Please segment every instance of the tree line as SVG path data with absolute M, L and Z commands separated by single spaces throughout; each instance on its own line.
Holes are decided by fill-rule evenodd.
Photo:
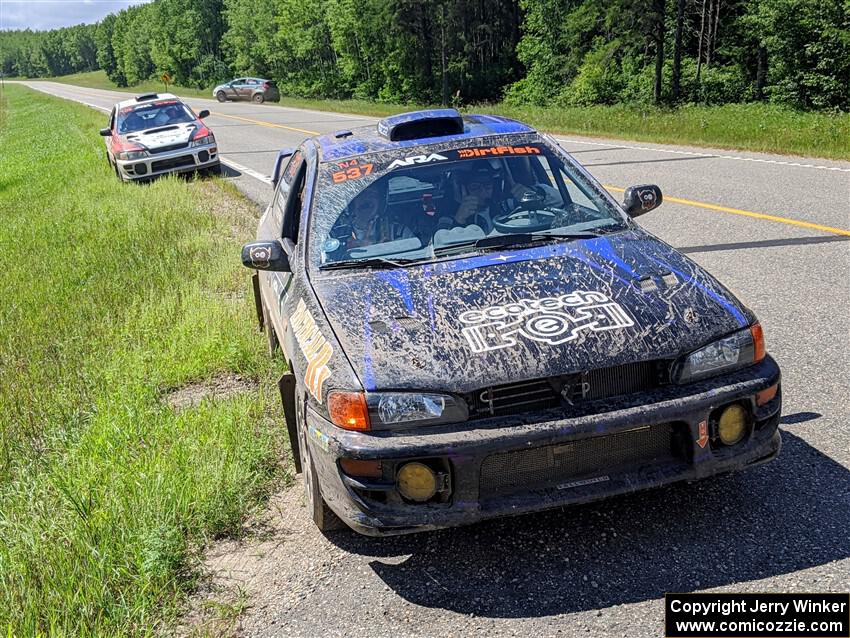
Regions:
M 236 75 L 257 75 L 277 80 L 283 94 L 319 98 L 357 98 L 395 102 L 459 104 L 486 101 L 572 106 L 594 104 L 770 101 L 799 108 L 850 110 L 850 0 L 516 0 L 157 0 L 109 15 L 100 22 L 42 32 L 0 31 L 0 72 L 9 76 L 44 77 L 101 69 L 119 86 L 131 86 L 167 71 L 178 85 L 205 88 Z

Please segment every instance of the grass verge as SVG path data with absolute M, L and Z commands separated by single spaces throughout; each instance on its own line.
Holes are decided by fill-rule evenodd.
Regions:
M 850 113 L 835 113 L 802 112 L 769 104 L 731 104 L 719 106 L 686 105 L 676 109 L 629 105 L 581 107 L 541 107 L 498 105 L 472 105 L 465 110 L 505 116 L 528 122 L 543 130 L 556 133 L 733 149 L 850 160 Z M 280 102 L 282 106 L 346 113 L 354 113 L 378 117 L 423 107 L 419 105 L 378 103 L 361 100 L 316 100 L 284 97 Z M 135 92 L 160 91 L 163 83 L 147 82 L 131 88 L 118 89 L 102 71 L 60 77 L 53 80 L 88 87 Z M 170 90 L 181 96 L 211 98 L 211 91 L 171 86 Z
M 277 461 L 282 450 L 273 365 L 264 358 L 252 322 L 253 306 L 237 249 L 256 224 L 256 209 L 222 182 L 166 178 L 147 185 L 119 184 L 108 168 L 98 130 L 102 115 L 85 107 L 8 84 L 3 95 L 8 106 L 0 133 L 0 299 L 0 569 L 0 626 L 11 635 L 146 635 L 171 619 L 191 581 L 197 553 L 208 537 L 239 533 L 246 513 L 281 475 Z M 253 381 L 249 390 L 175 411 L 162 399 L 167 390 L 206 379 L 237 375 Z M 61 138 L 48 134 L 61 121 Z

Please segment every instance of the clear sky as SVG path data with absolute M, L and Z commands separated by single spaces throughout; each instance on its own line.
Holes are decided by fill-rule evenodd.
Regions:
M 146 2 L 149 0 L 0 0 L 0 29 L 20 29 L 45 30 L 84 23 L 95 23 L 110 13 L 115 13 L 126 7 Z

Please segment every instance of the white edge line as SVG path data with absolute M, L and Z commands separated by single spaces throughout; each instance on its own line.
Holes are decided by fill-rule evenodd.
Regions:
M 219 155 L 220 161 L 224 164 L 238 171 L 256 179 L 270 186 L 272 185 L 272 181 L 270 177 L 262 174 L 252 169 L 233 161 L 223 155 Z
M 571 144 L 579 144 L 595 146 L 612 147 L 635 150 L 711 158 L 752 162 L 832 171 L 843 172 L 850 172 L 850 168 L 799 163 L 795 162 L 719 154 L 713 153 L 658 148 L 623 144 L 613 139 L 610 143 L 596 142 L 556 137 L 556 141 Z

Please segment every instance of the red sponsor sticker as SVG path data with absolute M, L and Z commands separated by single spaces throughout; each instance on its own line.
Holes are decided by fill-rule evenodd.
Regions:
M 458 156 L 462 159 L 476 157 L 488 157 L 508 155 L 540 155 L 541 149 L 535 146 L 493 146 L 495 147 L 458 149 Z
M 355 180 L 370 175 L 373 171 L 374 166 L 370 163 L 354 166 L 332 173 L 332 181 L 337 184 L 351 180 Z

